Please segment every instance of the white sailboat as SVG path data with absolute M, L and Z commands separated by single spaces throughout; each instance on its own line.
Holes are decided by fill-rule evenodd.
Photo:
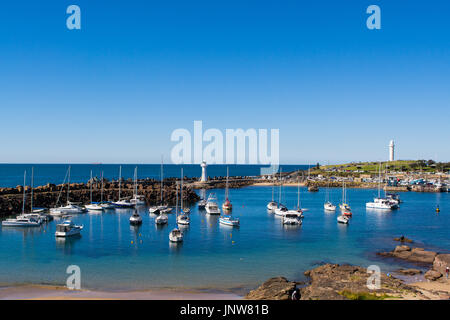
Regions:
M 266 206 L 269 213 L 273 213 L 276 208 L 278 207 L 278 203 L 274 201 L 274 197 L 275 181 L 275 172 L 273 172 L 272 177 L 272 199 Z
M 225 211 L 230 212 L 232 209 L 232 205 L 229 199 L 229 169 L 227 166 L 226 188 L 225 193 L 225 201 L 222 205 L 222 209 Z
M 140 195 L 138 195 L 137 172 L 137 166 L 135 167 L 134 176 L 134 192 L 132 200 L 131 198 L 130 201 L 131 203 L 137 206 L 145 205 L 146 203 L 144 196 Z
M 173 209 L 164 204 L 163 200 L 164 196 L 164 191 L 163 182 L 164 178 L 163 171 L 163 159 L 161 156 L 161 174 L 160 172 L 161 177 L 160 196 L 161 197 L 159 206 L 151 206 L 149 209 L 149 213 L 152 214 L 163 214 L 170 213 L 172 210 Z
M 181 185 L 180 189 L 181 198 L 180 215 L 177 214 L 176 218 L 177 224 L 182 225 L 189 225 L 190 223 L 190 219 L 188 215 L 188 214 L 183 211 L 183 169 L 181 169 Z M 178 214 L 178 184 L 177 187 L 177 191 L 176 189 L 177 195 L 176 211 Z
M 190 213 L 190 209 L 189 207 L 185 207 L 183 203 L 183 178 L 184 180 L 183 168 L 181 168 L 181 204 L 180 209 L 182 214 L 188 214 Z
M 26 194 L 25 190 L 26 184 L 26 169 L 24 173 L 23 193 L 22 214 L 17 216 L 16 218 L 12 218 L 2 221 L 2 226 L 5 227 L 36 227 L 40 226 L 42 222 L 40 218 L 36 217 L 33 215 L 28 214 L 28 215 L 25 214 L 25 210 Z
M 324 205 L 324 210 L 327 211 L 336 211 L 336 205 L 333 204 L 330 198 L 329 189 L 329 182 L 327 182 L 326 193 L 326 197 Z
M 121 190 L 122 172 L 122 166 L 120 166 L 119 169 L 119 188 L 118 201 L 112 203 L 118 208 L 133 208 L 135 205 L 131 203 L 128 199 L 121 199 Z
M 395 201 L 391 201 L 390 199 L 381 197 L 381 163 L 380 161 L 379 167 L 379 171 L 378 192 L 378 197 L 373 199 L 375 201 L 366 203 L 366 208 L 372 209 L 391 210 L 395 209 L 399 206 L 398 205 Z
M 351 216 L 352 215 L 351 208 L 347 203 L 347 195 L 346 191 L 345 182 L 343 181 L 342 199 L 342 203 L 339 206 L 342 213 L 347 216 Z
M 138 209 L 135 209 L 133 215 L 130 217 L 129 222 L 130 220 L 130 224 L 134 225 L 138 225 L 142 224 L 142 218 L 139 214 L 137 210 Z
M 343 215 L 339 215 L 337 218 L 338 223 L 347 224 L 349 223 L 349 218 L 347 216 Z
M 50 209 L 50 214 L 54 216 L 60 216 L 68 214 L 76 214 L 83 213 L 87 212 L 86 208 L 83 207 L 71 202 L 69 197 L 70 195 L 70 179 L 71 167 L 70 165 L 66 174 L 67 180 L 67 202 L 65 206 L 56 207 Z M 58 196 L 57 203 L 59 202 L 59 198 L 60 198 L 63 187 L 62 185 L 60 192 Z
M 111 210 L 115 209 L 115 207 L 113 203 L 109 202 L 105 202 L 103 197 L 104 191 L 104 175 L 102 170 L 101 179 L 101 197 L 100 204 L 104 210 Z
M 93 191 L 92 184 L 93 184 L 93 180 L 92 169 L 90 172 L 90 182 L 89 180 L 90 188 L 90 203 L 84 206 L 89 211 L 94 211 L 96 212 L 103 211 L 104 208 L 99 203 L 95 203 L 94 204 L 92 195 Z
M 172 242 L 178 243 L 183 241 L 183 234 L 181 230 L 177 227 L 172 230 L 169 235 L 169 241 Z M 176 196 L 176 219 L 178 223 L 178 191 L 177 189 Z
M 300 225 L 302 224 L 302 220 L 298 214 L 297 213 L 287 212 L 283 217 L 283 224 L 286 225 Z

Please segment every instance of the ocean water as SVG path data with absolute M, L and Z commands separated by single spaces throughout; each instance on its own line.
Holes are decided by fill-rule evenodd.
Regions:
M 154 222 L 155 216 L 149 215 L 145 206 L 139 210 L 143 217 L 143 224 L 139 227 L 129 226 L 130 210 L 122 209 L 111 212 L 75 215 L 74 222 L 85 225 L 81 237 L 70 239 L 54 239 L 55 221 L 36 229 L 0 228 L 0 285 L 10 285 L 27 283 L 65 285 L 67 276 L 66 269 L 69 265 L 78 265 L 81 269 L 81 287 L 90 289 L 113 290 L 136 290 L 167 287 L 206 289 L 216 291 L 231 291 L 242 294 L 273 276 L 284 276 L 293 280 L 304 280 L 303 272 L 323 262 L 348 263 L 366 266 L 378 264 L 383 272 L 390 272 L 402 266 L 410 266 L 402 262 L 380 258 L 375 255 L 376 251 L 390 250 L 397 244 L 391 238 L 403 235 L 415 239 L 416 245 L 447 253 L 450 246 L 450 194 L 400 193 L 404 202 L 399 210 L 389 212 L 367 211 L 364 204 L 376 194 L 376 190 L 348 189 L 348 197 L 354 213 L 349 225 L 338 224 L 336 220 L 337 213 L 326 213 L 323 209 L 325 189 L 313 194 L 301 189 L 301 206 L 308 209 L 301 227 L 284 227 L 280 219 L 264 209 L 272 194 L 272 187 L 252 186 L 240 189 L 230 189 L 230 196 L 233 206 L 233 214 L 241 219 L 240 229 L 219 225 L 217 217 L 210 217 L 192 206 L 191 226 L 184 228 L 185 238 L 182 244 L 169 244 L 168 234 L 175 225 L 175 214 L 169 215 L 169 225 L 158 229 Z M 297 200 L 297 187 L 284 187 L 283 196 L 287 205 L 293 207 Z M 341 189 L 330 189 L 332 198 L 336 204 L 341 196 Z M 221 204 L 224 199 L 224 189 L 207 191 L 216 193 Z M 441 213 L 435 214 L 436 205 L 440 205 Z
M 68 166 L 67 164 L 0 164 L 0 187 L 15 187 L 18 185 L 23 185 L 24 171 L 27 170 L 27 186 L 31 181 L 31 170 L 34 166 L 34 186 L 43 185 L 48 183 L 61 184 L 66 174 Z M 90 177 L 90 171 L 93 170 L 93 176 L 101 177 L 102 171 L 106 179 L 110 180 L 119 178 L 119 164 L 73 164 L 71 167 L 71 182 L 79 183 L 88 181 Z M 124 179 L 133 178 L 135 167 L 138 166 L 138 178 L 141 179 L 147 178 L 160 179 L 160 164 L 127 164 L 122 166 L 122 176 Z M 198 165 L 178 165 L 164 164 L 164 178 L 180 177 L 181 168 L 183 168 L 184 175 L 188 177 L 201 177 L 201 167 Z M 255 165 L 229 165 L 229 172 L 230 176 L 253 176 L 261 174 L 261 168 L 270 168 L 269 166 Z M 207 173 L 209 177 L 220 176 L 226 176 L 227 172 L 227 165 L 209 165 L 207 168 Z M 301 169 L 306 170 L 308 165 L 282 165 L 283 172 L 287 172 Z

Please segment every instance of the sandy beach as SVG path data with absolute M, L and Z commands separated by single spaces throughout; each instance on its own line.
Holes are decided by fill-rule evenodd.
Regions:
M 243 297 L 230 293 L 213 293 L 196 291 L 169 289 L 160 289 L 141 291 L 114 291 L 114 292 L 87 290 L 70 290 L 64 287 L 35 285 L 26 285 L 22 286 L 17 286 L 0 288 L 0 300 L 239 300 Z

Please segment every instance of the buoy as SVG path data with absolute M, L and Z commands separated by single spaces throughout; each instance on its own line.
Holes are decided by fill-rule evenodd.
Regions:
M 131 241 L 131 244 L 133 244 L 133 241 Z

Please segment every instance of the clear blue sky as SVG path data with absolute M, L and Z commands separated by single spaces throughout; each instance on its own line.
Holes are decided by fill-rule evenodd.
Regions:
M 450 160 L 450 42 L 450 1 L 243 1 L 93 1 L 2 1 L 0 8 L 0 71 L 1 145 L 0 162 L 54 162 L 159 163 L 162 152 L 168 157 L 173 144 L 169 136 L 175 128 L 192 129 L 194 120 L 203 120 L 204 128 L 280 128 L 281 163 L 334 162 L 387 159 L 389 139 L 395 139 L 398 159 L 433 158 L 439 161 Z M 72 32 L 66 28 L 66 7 L 74 3 L 81 7 L 82 30 Z M 366 7 L 374 3 L 381 7 L 382 29 L 371 31 L 366 28 Z

